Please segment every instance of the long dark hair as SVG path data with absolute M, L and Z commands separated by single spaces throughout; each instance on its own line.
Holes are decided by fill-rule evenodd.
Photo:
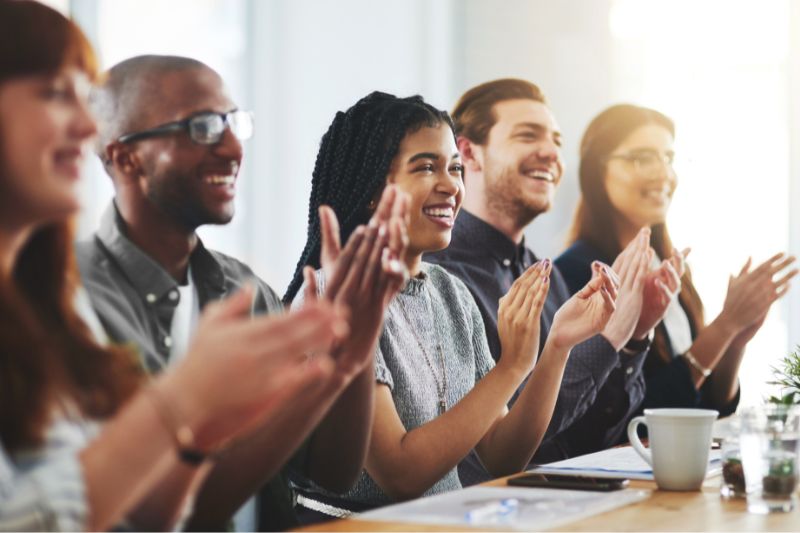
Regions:
M 65 399 L 87 416 L 101 419 L 112 415 L 140 384 L 142 371 L 133 354 L 126 350 L 105 349 L 96 344 L 86 326 L 76 313 L 74 303 L 79 277 L 72 249 L 73 231 L 71 221 L 65 220 L 36 227 L 21 249 L 14 265 L 10 280 L 0 280 L 0 438 L 4 447 L 11 451 L 40 444 L 56 403 Z M 97 63 L 89 42 L 77 26 L 57 12 L 36 2 L 25 0 L 0 0 L 0 85 L 21 76 L 55 74 L 66 65 L 75 66 L 96 79 Z M 0 186 L 5 181 L 7 164 L 0 158 Z
M 581 194 L 570 233 L 570 243 L 580 239 L 600 251 L 604 259 L 613 260 L 622 250 L 618 237 L 613 230 L 615 209 L 611 203 L 605 187 L 605 178 L 608 158 L 621 143 L 636 130 L 646 125 L 653 124 L 663 127 L 674 137 L 675 129 L 673 121 L 659 111 L 628 104 L 620 104 L 608 108 L 593 119 L 585 131 L 580 148 L 579 179 Z M 691 273 L 688 268 L 682 280 L 682 287 L 679 299 L 688 317 L 694 335 L 703 327 L 704 322 L 702 302 L 692 282 Z M 665 223 L 652 225 L 651 245 L 661 259 L 672 256 L 673 246 Z M 653 348 L 665 361 L 670 359 L 663 332 L 657 329 Z
M 346 241 L 357 226 L 368 222 L 371 212 L 369 206 L 383 188 L 393 160 L 404 137 L 424 127 L 435 127 L 445 122 L 453 130 L 453 124 L 447 112 L 438 109 L 425 102 L 420 95 L 403 98 L 376 91 L 363 98 L 346 111 L 337 113 L 328 130 L 322 138 L 313 173 L 312 188 L 309 205 L 307 240 L 293 277 L 284 297 L 285 302 L 291 302 L 302 284 L 302 270 L 305 265 L 320 268 L 320 233 L 318 209 L 321 205 L 330 205 L 340 222 L 342 243 Z

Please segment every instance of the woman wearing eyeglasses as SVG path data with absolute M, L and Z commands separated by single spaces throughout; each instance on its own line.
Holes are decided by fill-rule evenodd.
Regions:
M 797 270 L 786 271 L 795 258 L 778 254 L 753 269 L 749 260 L 736 275 L 730 278 L 723 310 L 712 322 L 705 324 L 702 303 L 692 282 L 691 273 L 683 261 L 689 250 L 675 251 L 666 226 L 666 217 L 678 181 L 673 166 L 674 123 L 668 117 L 654 110 L 632 105 L 616 105 L 600 113 L 588 126 L 581 143 L 579 176 L 581 196 L 571 231 L 572 246 L 555 261 L 574 292 L 589 279 L 593 259 L 611 263 L 642 226 L 651 226 L 651 245 L 656 253 L 653 268 L 663 261 L 668 262 L 667 275 L 649 276 L 645 291 L 665 283 L 675 295 L 662 322 L 656 328 L 653 342 L 644 367 L 646 391 L 643 407 L 704 407 L 717 409 L 723 417 L 734 412 L 739 400 L 738 372 L 746 344 L 760 328 L 772 303 L 785 294 Z
M 245 289 L 225 302 L 207 307 L 185 359 L 158 378 L 146 379 L 134 353 L 122 346 L 107 348 L 97 344 L 74 304 L 78 278 L 72 251 L 71 218 L 77 213 L 80 171 L 97 127 L 87 108 L 87 94 L 97 66 L 90 45 L 77 26 L 53 10 L 36 2 L 0 0 L 0 531 L 106 530 L 119 526 L 142 530 L 170 530 L 214 465 L 214 452 L 268 419 L 292 409 L 293 399 L 333 371 L 333 362 L 325 355 L 347 327 L 333 305 L 315 301 L 302 311 L 279 317 L 248 318 L 253 291 Z M 321 354 L 309 362 L 304 352 Z

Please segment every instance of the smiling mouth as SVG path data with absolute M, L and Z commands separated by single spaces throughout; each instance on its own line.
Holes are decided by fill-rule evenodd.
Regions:
M 455 207 L 451 206 L 432 206 L 428 207 L 423 207 L 422 210 L 423 214 L 433 222 L 445 228 L 452 228 L 455 220 Z
M 657 189 L 647 189 L 643 190 L 641 194 L 642 198 L 656 201 L 661 203 L 665 203 L 670 201 L 671 197 L 670 191 L 659 188 Z
M 552 172 L 544 170 L 537 169 L 535 170 L 527 171 L 522 174 L 529 178 L 537 180 L 544 181 L 550 183 L 555 183 L 555 177 Z
M 210 175 L 204 177 L 204 182 L 211 185 L 218 186 L 233 186 L 236 180 L 236 175 Z

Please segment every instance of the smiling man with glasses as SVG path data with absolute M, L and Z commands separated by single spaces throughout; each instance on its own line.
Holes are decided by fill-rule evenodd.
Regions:
M 112 341 L 134 346 L 148 370 L 155 374 L 182 358 L 190 341 L 201 309 L 208 303 L 231 295 L 247 282 L 256 285 L 252 313 L 282 312 L 280 297 L 242 262 L 205 248 L 194 230 L 205 224 L 228 224 L 234 215 L 234 200 L 243 154 L 242 142 L 253 134 L 253 116 L 234 105 L 218 73 L 194 59 L 168 56 L 140 56 L 115 65 L 92 97 L 92 107 L 99 120 L 97 152 L 115 187 L 115 197 L 92 240 L 78 244 L 78 261 L 91 301 Z M 361 470 L 370 429 L 373 382 L 372 355 L 375 348 L 362 340 L 380 331 L 380 320 L 366 325 L 359 318 L 383 314 L 383 307 L 357 311 L 352 301 L 369 299 L 356 290 L 341 301 L 353 311 L 349 330 L 362 334 L 345 337 L 339 350 L 349 355 L 349 361 L 368 361 L 347 371 L 336 366 L 329 381 L 317 383 L 293 402 L 293 409 L 227 449 L 216 461 L 198 495 L 188 527 L 204 530 L 224 530 L 233 512 L 263 484 L 258 501 L 258 527 L 262 530 L 284 530 L 296 524 L 290 492 L 281 474 L 268 481 L 308 435 L 315 430 L 292 462 L 305 476 L 333 490 L 346 490 Z M 382 255 L 364 247 L 369 269 Z M 255 528 L 252 517 L 246 527 Z

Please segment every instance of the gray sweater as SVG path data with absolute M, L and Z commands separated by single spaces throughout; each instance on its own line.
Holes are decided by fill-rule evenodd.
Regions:
M 376 353 L 376 381 L 389 387 L 399 416 L 406 429 L 410 431 L 436 418 L 439 414 L 438 388 L 442 382 L 442 365 L 437 346 L 441 347 L 446 373 L 446 403 L 448 409 L 460 401 L 494 365 L 488 346 L 482 318 L 473 298 L 463 283 L 440 267 L 423 262 L 420 277 L 412 279 L 388 307 L 383 330 Z M 353 489 L 343 495 L 334 495 L 316 487 L 302 491 L 313 498 L 315 492 L 329 500 L 334 497 L 344 508 L 353 503 L 355 508 L 374 507 L 394 503 L 365 471 L 363 471 Z M 462 488 L 455 466 L 423 494 L 430 495 Z M 442 447 L 448 446 L 448 442 L 441 442 Z M 323 282 L 318 271 L 320 286 Z

